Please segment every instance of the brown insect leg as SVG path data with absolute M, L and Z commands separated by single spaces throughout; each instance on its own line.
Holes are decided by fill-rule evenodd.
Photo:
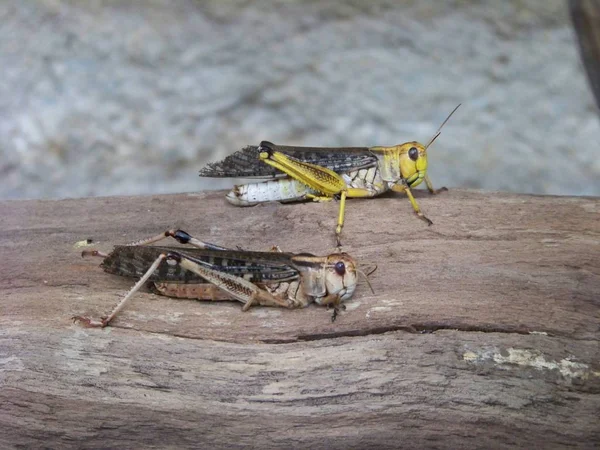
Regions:
M 113 310 L 108 317 L 104 318 L 99 322 L 91 319 L 80 316 L 73 317 L 73 320 L 81 323 L 87 327 L 106 327 L 123 308 L 127 301 L 143 286 L 165 258 L 166 258 L 166 254 L 160 254 L 148 270 L 130 290 L 127 294 L 117 305 Z
M 201 249 L 218 250 L 227 250 L 227 248 L 204 242 L 192 236 L 188 233 L 182 230 L 173 230 L 171 229 L 152 237 L 136 241 L 129 244 L 129 246 L 146 245 L 158 242 L 162 240 L 170 237 L 182 244 L 188 244 Z

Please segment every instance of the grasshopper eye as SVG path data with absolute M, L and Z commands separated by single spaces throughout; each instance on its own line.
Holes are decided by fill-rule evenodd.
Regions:
M 408 152 L 409 158 L 414 161 L 415 161 L 418 159 L 419 155 L 418 149 L 415 147 L 411 147 Z
M 345 275 L 346 269 L 344 262 L 340 261 L 339 261 L 335 264 L 334 268 L 337 274 L 341 276 Z

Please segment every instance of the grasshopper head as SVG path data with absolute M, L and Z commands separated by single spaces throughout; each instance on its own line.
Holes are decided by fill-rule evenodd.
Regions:
M 304 294 L 315 298 L 316 303 L 321 304 L 321 300 L 332 295 L 339 295 L 342 301 L 349 299 L 353 294 L 355 290 L 357 282 L 357 266 L 355 261 L 352 257 L 345 253 L 337 253 L 321 257 L 308 254 L 296 254 L 291 261 L 294 268 L 300 272 L 301 276 L 300 280 Z
M 342 302 L 343 301 L 350 299 L 355 291 L 357 282 L 357 269 L 355 260 L 349 255 L 345 253 L 338 253 L 327 256 L 327 260 L 325 266 L 325 282 L 328 295 L 339 295 Z
M 405 179 L 409 187 L 414 187 L 420 184 L 426 176 L 427 166 L 427 156 L 426 151 L 441 133 L 443 127 L 454 113 L 460 106 L 461 106 L 459 103 L 447 117 L 430 140 L 425 146 L 415 141 L 402 144 L 396 147 L 399 153 L 399 157 L 400 171 L 403 179 Z
M 410 187 L 414 187 L 420 184 L 423 180 L 426 174 L 427 168 L 427 160 L 426 147 L 416 141 L 412 141 L 399 145 L 399 155 L 400 171 L 402 176 L 407 182 Z

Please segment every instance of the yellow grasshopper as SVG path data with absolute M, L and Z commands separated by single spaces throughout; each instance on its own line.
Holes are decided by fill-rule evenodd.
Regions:
M 344 222 L 346 198 L 368 198 L 377 196 L 389 190 L 406 193 L 417 216 L 430 225 L 432 221 L 423 214 L 413 195 L 411 189 L 424 182 L 432 195 L 448 189 L 444 187 L 435 190 L 427 174 L 427 150 L 440 134 L 442 128 L 459 106 L 459 104 L 447 117 L 426 146 L 414 141 L 390 147 L 347 147 L 341 148 L 281 146 L 263 140 L 259 146 L 248 146 L 218 162 L 209 164 L 199 172 L 202 177 L 275 178 L 268 181 L 234 186 L 226 197 L 229 202 L 238 206 L 252 206 L 262 202 L 275 201 L 285 202 L 311 199 L 315 201 L 328 201 L 339 197 L 340 203 L 336 232 L 337 245 L 340 246 L 340 237 Z

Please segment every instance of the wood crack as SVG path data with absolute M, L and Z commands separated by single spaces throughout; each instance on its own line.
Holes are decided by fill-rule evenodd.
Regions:
M 544 330 L 532 330 L 522 326 L 499 325 L 493 324 L 474 325 L 451 323 L 425 322 L 406 325 L 391 325 L 360 328 L 318 333 L 300 334 L 290 338 L 258 338 L 252 342 L 266 344 L 283 344 L 353 337 L 362 337 L 397 332 L 403 332 L 413 334 L 432 334 L 437 331 L 448 330 L 471 333 L 493 333 L 523 335 L 540 334 L 549 337 L 563 337 L 558 334 Z M 185 339 L 207 341 L 239 343 L 236 339 L 218 339 L 213 337 L 209 338 L 194 336 L 182 333 L 169 333 L 157 332 L 131 327 L 124 327 L 114 323 L 111 328 L 144 332 L 150 334 L 175 337 Z M 596 339 L 582 338 L 574 340 L 593 341 Z
M 300 341 L 310 341 L 326 339 L 331 339 L 347 337 L 359 337 L 373 335 L 378 335 L 391 332 L 404 332 L 414 334 L 430 334 L 440 330 L 453 330 L 463 332 L 501 333 L 510 334 L 516 334 L 525 335 L 530 334 L 530 331 L 520 327 L 489 325 L 478 326 L 472 325 L 455 324 L 433 323 L 417 323 L 408 325 L 394 325 L 338 331 L 329 333 L 321 333 L 298 335 L 297 340 L 277 340 L 261 341 L 267 343 L 284 343 Z

